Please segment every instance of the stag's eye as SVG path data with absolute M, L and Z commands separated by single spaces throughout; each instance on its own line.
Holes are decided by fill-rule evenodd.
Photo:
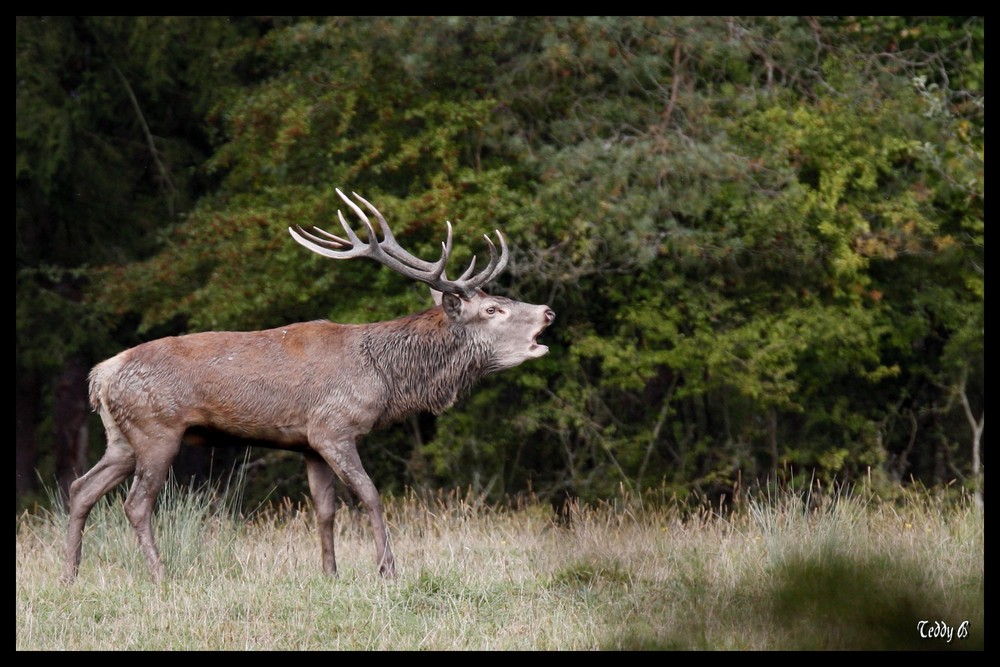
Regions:
M 486 309 L 487 314 L 491 315 L 491 316 L 495 314 L 497 310 L 496 306 L 491 306 Z

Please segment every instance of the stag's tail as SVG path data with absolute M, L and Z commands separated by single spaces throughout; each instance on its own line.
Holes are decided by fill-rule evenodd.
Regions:
M 104 425 L 110 446 L 113 442 L 130 443 L 125 434 L 128 430 L 129 418 L 128 410 L 122 408 L 120 389 L 122 369 L 126 361 L 124 352 L 94 366 L 88 375 L 89 389 L 89 402 L 93 410 L 99 414 Z
M 111 378 L 119 369 L 121 362 L 117 355 L 94 366 L 88 375 L 89 391 L 89 402 L 93 410 L 110 414 L 108 407 L 108 389 Z
M 106 361 L 92 367 L 88 377 L 89 389 L 89 401 L 91 408 L 95 411 L 99 411 L 101 406 L 101 395 L 104 393 L 106 373 L 103 373 Z

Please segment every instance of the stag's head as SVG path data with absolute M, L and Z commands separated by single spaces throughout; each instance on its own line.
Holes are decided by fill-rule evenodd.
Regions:
M 344 238 L 314 227 L 315 234 L 298 227 L 289 228 L 290 235 L 299 243 L 314 252 L 335 259 L 368 257 L 407 277 L 428 284 L 435 300 L 451 323 L 489 351 L 488 373 L 515 366 L 527 360 L 540 357 L 548 352 L 548 347 L 537 342 L 537 338 L 553 321 L 555 314 L 547 305 L 534 305 L 488 294 L 482 289 L 507 267 L 509 252 L 504 235 L 495 230 L 500 246 L 499 252 L 489 236 L 485 236 L 490 256 L 487 266 L 477 273 L 475 256 L 465 271 L 455 280 L 447 279 L 445 270 L 452 248 L 452 225 L 447 221 L 447 237 L 439 259 L 432 263 L 413 256 L 397 243 L 383 215 L 369 202 L 354 192 L 354 196 L 377 219 L 382 236 L 381 242 L 367 214 L 337 188 L 338 194 L 364 224 L 368 234 L 368 244 L 361 240 L 338 210 L 338 218 L 346 234 Z

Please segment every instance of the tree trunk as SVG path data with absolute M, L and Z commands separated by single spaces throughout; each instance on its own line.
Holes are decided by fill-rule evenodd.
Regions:
M 16 438 L 15 443 L 16 450 L 15 477 L 16 510 L 25 496 L 37 489 L 37 476 L 35 470 L 37 459 L 36 426 L 38 421 L 39 401 L 39 384 L 37 374 L 32 370 L 18 369 L 16 378 L 15 413 Z
M 83 360 L 77 357 L 71 357 L 66 363 L 56 379 L 53 410 L 54 426 L 54 438 L 55 472 L 61 499 L 65 500 L 68 496 L 69 485 L 82 474 L 87 466 L 87 366 Z
M 985 411 L 981 412 L 978 421 L 970 404 L 966 390 L 967 374 L 963 371 L 962 377 L 958 387 L 959 397 L 972 434 L 972 473 L 974 489 L 974 499 L 977 510 L 981 512 L 983 508 L 983 499 L 981 469 L 981 443 L 982 433 L 984 429 Z
M 773 406 L 768 408 L 768 419 L 767 424 L 768 438 L 768 442 L 772 464 L 772 474 L 777 481 L 778 472 L 780 464 L 780 459 L 778 443 L 778 419 L 776 410 Z

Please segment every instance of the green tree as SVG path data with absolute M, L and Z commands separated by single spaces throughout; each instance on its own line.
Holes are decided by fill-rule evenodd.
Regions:
M 333 189 L 355 190 L 378 205 L 409 249 L 435 257 L 446 218 L 456 223 L 456 264 L 478 250 L 478 234 L 500 227 L 513 242 L 511 267 L 491 289 L 555 308 L 559 319 L 546 335 L 550 355 L 487 382 L 438 420 L 422 416 L 369 440 L 366 464 L 384 491 L 429 484 L 470 487 L 496 498 L 529 490 L 600 497 L 624 486 L 679 494 L 733 494 L 738 484 L 792 474 L 820 480 L 981 480 L 984 306 L 984 19 L 929 17 L 349 17 L 220 21 L 218 46 L 192 56 L 153 48 L 166 72 L 198 72 L 198 102 L 184 118 L 213 142 L 191 165 L 175 206 L 189 213 L 166 220 L 168 193 L 119 72 L 130 81 L 136 100 L 155 99 L 154 90 L 139 91 L 127 66 L 102 69 L 106 88 L 121 91 L 118 118 L 147 156 L 146 189 L 154 214 L 142 225 L 116 217 L 108 223 L 137 233 L 118 257 L 90 255 L 107 265 L 87 272 L 81 314 L 49 307 L 68 318 L 118 323 L 117 341 L 185 330 L 257 328 L 319 317 L 354 323 L 398 316 L 429 305 L 425 290 L 369 263 L 334 263 L 303 254 L 284 229 L 293 224 L 333 227 L 340 201 Z M 260 483 L 283 491 L 301 467 L 274 455 Z M 45 321 L 45 310 L 23 299 L 19 267 L 18 322 Z
M 82 299 L 88 284 L 87 267 L 146 256 L 156 248 L 156 231 L 178 220 L 205 186 L 195 170 L 209 146 L 200 122 L 213 87 L 216 50 L 237 33 L 224 19 L 188 19 L 164 17 L 17 17 L 16 22 L 16 254 L 17 499 L 35 488 L 35 467 L 53 465 L 62 490 L 86 463 L 85 374 L 90 364 L 135 338 L 127 323 L 109 323 L 99 305 Z

